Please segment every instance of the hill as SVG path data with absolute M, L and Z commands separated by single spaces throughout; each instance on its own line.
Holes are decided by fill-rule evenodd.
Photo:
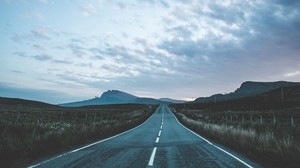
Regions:
M 105 92 L 99 97 L 97 97 L 92 99 L 75 102 L 60 104 L 60 106 L 71 107 L 75 107 L 92 105 L 96 105 L 113 104 L 132 104 L 130 103 L 139 104 L 169 104 L 170 102 L 163 101 L 151 98 L 148 98 L 138 97 L 128 93 L 117 90 L 109 90 Z
M 231 110 L 235 111 L 256 110 L 265 110 L 293 108 L 300 108 L 300 85 L 296 85 L 294 86 L 289 86 L 282 88 L 284 89 L 279 88 L 259 94 L 250 96 L 223 101 L 200 103 L 190 103 L 182 105 L 180 104 L 172 106 L 176 107 L 185 108 L 196 110 L 205 110 L 206 112 L 210 111 L 219 112 Z
M 288 82 L 284 81 L 270 82 L 256 82 L 249 81 L 242 83 L 240 87 L 235 91 L 231 93 L 227 94 L 216 94 L 209 97 L 201 97 L 196 99 L 193 103 L 201 103 L 216 102 L 220 102 L 235 99 L 251 96 L 259 95 L 260 94 L 265 93 L 272 90 L 284 88 L 292 86 L 300 86 L 300 82 Z
M 30 100 L 28 100 L 17 98 L 12 98 L 0 97 L 0 105 L 3 106 L 22 106 L 39 107 L 56 107 L 58 106 L 54 105 L 42 102 Z
M 178 100 L 167 98 L 160 98 L 159 100 L 167 102 L 175 103 L 179 103 L 177 104 L 182 103 L 188 102 L 183 100 Z

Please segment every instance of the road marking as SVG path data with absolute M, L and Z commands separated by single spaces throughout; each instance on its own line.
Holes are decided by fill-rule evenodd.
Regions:
M 155 143 L 158 143 L 159 141 L 159 137 L 157 137 Z
M 154 112 L 146 121 L 139 125 L 131 129 L 121 133 L 105 139 L 98 141 L 88 145 L 82 147 L 68 152 L 62 154 L 51 158 L 47 160 L 41 162 L 34 165 L 29 166 L 28 168 L 33 168 L 41 165 L 56 159 L 69 154 L 80 151 L 81 150 L 85 149 L 92 146 L 109 140 L 117 137 L 121 135 L 125 134 L 138 128 L 143 125 L 151 119 L 157 112 Z
M 172 113 L 177 122 L 183 127 L 191 132 L 195 135 L 197 136 L 211 145 L 213 145 L 210 141 L 199 135 L 193 131 L 181 124 L 178 120 L 173 113 Z
M 250 168 L 254 168 L 253 167 L 240 159 L 232 154 L 217 146 L 213 144 L 212 146 L 213 146 L 218 149 L 222 151 L 232 157 L 239 161 L 245 165 Z
M 171 112 L 178 123 L 183 127 L 191 132 L 195 135 L 202 139 L 212 146 L 222 151 L 232 157 L 240 162 L 249 168 L 253 168 L 253 167 L 242 160 L 235 156 L 229 152 L 215 145 L 209 141 L 193 131 L 181 124 L 172 112 Z
M 148 163 L 148 166 L 153 166 L 154 160 L 156 153 L 157 147 L 154 147 L 154 148 L 151 155 L 150 159 Z M 158 143 L 160 138 L 161 132 L 163 125 L 164 111 L 164 107 L 163 110 L 162 121 L 158 135 L 158 137 L 156 139 L 155 143 Z
M 157 148 L 158 147 L 154 147 L 154 148 L 151 155 L 150 159 L 148 163 L 149 166 L 153 166 L 153 164 L 156 152 Z

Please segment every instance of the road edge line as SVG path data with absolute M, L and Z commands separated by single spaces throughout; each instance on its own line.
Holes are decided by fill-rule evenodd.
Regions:
M 208 140 L 196 133 L 190 129 L 180 123 L 177 118 L 173 113 L 174 112 L 169 111 L 171 112 L 173 116 L 180 125 L 191 132 L 195 135 L 197 136 L 208 143 L 208 144 L 213 145 L 213 143 L 212 143 Z
M 87 145 L 73 150 L 59 155 L 46 160 L 41 162 L 27 167 L 28 168 L 33 168 L 41 165 L 51 161 L 53 160 L 61 157 L 72 153 L 77 152 L 84 149 L 92 146 L 109 140 L 117 137 L 121 135 L 125 134 L 138 128 L 143 125 L 151 119 L 157 111 L 158 107 L 159 109 L 160 107 L 161 106 L 157 107 L 156 111 L 145 121 L 139 125 L 124 132 L 122 132 L 118 134 L 111 137 L 109 137 L 105 139 L 103 139 Z
M 227 151 L 216 145 L 215 145 L 208 140 L 201 136 L 185 126 L 179 122 L 177 118 L 171 110 L 169 108 L 170 113 L 171 112 L 173 116 L 180 125 L 194 134 L 205 141 L 212 146 L 216 148 L 230 156 L 243 164 L 249 168 L 253 168 L 254 167 L 248 164 L 244 161 L 234 155 Z

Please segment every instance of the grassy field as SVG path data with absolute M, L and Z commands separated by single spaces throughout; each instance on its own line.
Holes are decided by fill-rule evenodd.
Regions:
M 283 101 L 281 96 L 277 94 L 277 90 L 261 95 L 234 100 L 218 102 L 182 104 L 172 105 L 172 110 L 179 120 L 186 126 L 204 136 L 214 141 L 230 148 L 238 152 L 243 154 L 259 163 L 265 167 L 298 167 L 300 164 L 300 114 L 299 87 L 290 89 L 291 94 L 287 95 Z
M 146 120 L 154 111 L 155 107 L 149 108 L 148 106 L 131 104 L 123 105 L 112 105 L 94 106 L 74 108 L 68 108 L 50 105 L 36 102 L 0 98 L 0 131 L 1 135 L 0 142 L 0 163 L 1 167 L 22 167 L 40 159 L 48 157 L 56 153 L 64 151 L 107 137 L 111 136 L 137 126 Z

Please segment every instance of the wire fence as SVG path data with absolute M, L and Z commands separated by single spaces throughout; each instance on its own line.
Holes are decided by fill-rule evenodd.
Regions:
M 213 113 L 205 112 L 198 112 L 192 111 L 194 112 L 189 114 L 194 116 L 191 118 L 196 118 L 200 121 L 204 121 L 212 123 L 231 124 L 261 124 L 282 125 L 292 127 L 299 127 L 300 119 L 300 115 L 294 114 L 274 114 L 270 113 L 252 112 L 232 112 L 234 111 L 222 112 Z

